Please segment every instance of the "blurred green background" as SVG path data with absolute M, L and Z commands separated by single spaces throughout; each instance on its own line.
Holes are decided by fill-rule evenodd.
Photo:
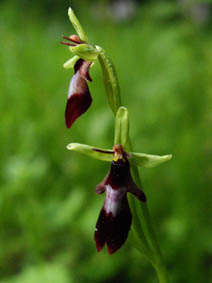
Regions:
M 212 40 L 211 5 L 190 5 L 185 1 L 145 1 L 112 3 L 112 1 L 30 1 L 0 1 L 0 32 L 1 36 L 0 55 L 0 111 L 1 115 L 0 144 L 0 283 L 70 283 L 157 282 L 156 275 L 150 264 L 127 242 L 122 249 L 112 256 L 108 255 L 106 249 L 97 254 L 93 238 L 94 228 L 104 197 L 95 195 L 94 189 L 107 173 L 109 164 L 67 151 L 65 146 L 71 142 L 85 143 L 100 147 L 111 148 L 113 144 L 114 119 L 106 101 L 100 68 L 97 63 L 90 72 L 94 82 L 90 84 L 93 101 L 92 108 L 73 125 L 71 130 L 66 129 L 64 123 L 64 112 L 69 82 L 72 75 L 72 70 L 64 70 L 62 64 L 72 56 L 67 47 L 60 45 L 62 34 L 69 35 L 74 32 L 67 16 L 67 9 L 71 4 L 80 19 L 92 43 L 100 45 L 108 52 L 116 67 L 121 87 L 123 104 L 128 107 L 130 115 L 131 135 L 135 151 L 156 154 L 173 153 L 173 159 L 160 167 L 140 170 L 154 225 L 168 269 L 171 282 L 190 283 L 211 282 L 212 252 L 212 211 L 211 206 L 212 162 Z

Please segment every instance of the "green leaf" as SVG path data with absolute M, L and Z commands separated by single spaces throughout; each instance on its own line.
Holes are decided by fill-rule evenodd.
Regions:
M 142 166 L 148 168 L 154 167 L 160 165 L 160 164 L 165 162 L 171 159 L 172 158 L 172 154 L 160 156 L 158 155 L 153 155 L 142 153 L 140 153 L 130 152 L 130 161 L 136 165 L 138 166 Z
M 113 150 L 103 149 L 98 148 L 91 146 L 83 144 L 75 143 L 70 143 L 67 147 L 68 150 L 71 150 L 76 151 L 91 157 L 95 159 L 98 159 L 103 161 L 112 162 L 113 160 Z

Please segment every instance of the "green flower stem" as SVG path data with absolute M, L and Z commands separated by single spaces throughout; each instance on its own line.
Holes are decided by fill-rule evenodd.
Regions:
M 166 268 L 164 263 L 163 260 L 161 251 L 152 225 L 148 207 L 147 203 L 143 204 L 138 203 L 136 199 L 129 195 L 128 197 L 132 206 L 134 205 L 135 209 L 133 210 L 133 218 L 134 216 L 134 211 L 138 218 L 143 229 L 142 234 L 144 233 L 150 246 L 153 253 L 153 257 L 150 258 L 150 260 L 155 269 L 157 273 L 158 277 L 160 283 L 167 283 L 168 281 Z M 135 165 L 131 166 L 132 170 L 133 178 L 136 184 L 140 187 L 142 187 L 138 169 Z
M 159 262 L 157 265 L 153 265 L 155 269 L 160 283 L 167 283 L 168 281 L 168 277 L 166 267 L 164 263 L 160 264 Z
M 149 259 L 154 267 L 157 273 L 158 278 L 160 283 L 167 283 L 168 281 L 166 269 L 165 264 L 164 264 L 161 251 L 152 225 L 148 207 L 147 203 L 139 203 L 135 198 L 130 195 L 128 197 L 132 211 L 134 219 L 135 215 L 139 222 L 140 226 L 136 225 L 137 230 L 136 232 L 141 236 L 141 240 L 144 241 L 143 236 L 145 236 L 145 240 L 147 240 L 147 246 L 152 248 L 150 248 L 153 254 L 153 256 L 149 257 Z M 136 184 L 141 188 L 142 188 L 141 180 L 137 166 L 133 165 L 131 165 L 131 167 L 133 178 Z M 126 146 L 126 150 L 128 151 L 132 151 L 132 145 L 131 147 L 130 137 Z
M 139 242 L 141 246 L 141 251 L 148 257 L 155 269 L 160 283 L 167 283 L 168 281 L 166 269 L 165 265 L 163 261 L 161 252 L 152 226 L 149 212 L 147 204 L 140 204 L 134 197 L 128 196 L 129 200 L 130 206 L 133 216 L 133 223 L 132 228 L 134 236 Z M 99 61 L 102 68 L 103 75 L 105 88 L 108 98 L 109 104 L 115 116 L 121 104 L 120 91 L 117 76 L 114 68 L 112 63 L 107 57 L 104 50 L 100 47 L 96 46 L 99 52 Z M 141 187 L 141 182 L 138 169 L 135 165 L 131 165 L 134 180 L 139 187 Z M 129 152 L 133 150 L 131 145 L 130 138 L 128 138 L 128 141 L 124 148 Z M 121 143 L 119 139 L 115 133 L 115 143 Z M 121 140 L 121 133 L 120 135 L 119 135 Z

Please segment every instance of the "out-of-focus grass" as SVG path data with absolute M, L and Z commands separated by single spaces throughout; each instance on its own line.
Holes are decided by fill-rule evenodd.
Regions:
M 110 256 L 104 251 L 97 255 L 93 239 L 94 226 L 103 201 L 103 196 L 95 196 L 94 189 L 106 174 L 109 165 L 65 150 L 68 142 L 79 142 L 109 148 L 113 146 L 113 116 L 106 103 L 101 74 L 98 64 L 93 67 L 91 73 L 93 82 L 90 86 L 93 97 L 93 104 L 90 110 L 75 123 L 70 131 L 64 127 L 64 110 L 68 85 L 73 71 L 65 71 L 62 67 L 63 62 L 69 58 L 70 54 L 67 48 L 59 44 L 61 34 L 71 34 L 73 30 L 67 18 L 65 8 L 63 20 L 50 17 L 46 19 L 36 9 L 30 9 L 24 13 L 16 7 L 1 4 L 0 32 L 2 40 L 0 56 L 0 87 L 1 91 L 0 100 L 1 121 L 0 134 L 1 157 L 0 166 L 0 281 L 5 283 L 62 282 L 141 282 L 155 282 L 155 276 L 150 266 L 128 243 L 115 256 Z M 208 282 L 212 258 L 211 223 L 211 177 L 212 173 L 211 160 L 211 113 L 212 39 L 209 27 L 200 27 L 188 20 L 158 13 L 153 4 L 138 10 L 134 21 L 117 24 L 101 22 L 97 22 L 88 15 L 79 14 L 91 41 L 105 48 L 116 66 L 120 81 L 124 105 L 129 107 L 132 139 L 136 151 L 158 154 L 173 153 L 173 160 L 158 168 L 142 170 L 143 183 L 147 196 L 156 231 L 164 254 L 172 282 Z

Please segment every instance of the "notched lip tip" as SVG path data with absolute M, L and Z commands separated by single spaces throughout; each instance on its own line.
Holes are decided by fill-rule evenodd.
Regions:
M 98 252 L 102 252 L 100 251 L 102 250 L 104 246 L 98 246 L 96 243 L 96 248 Z
M 67 123 L 65 123 L 66 126 L 69 130 L 70 128 L 72 126 Z
M 107 247 L 109 255 L 112 255 L 117 252 L 118 249 L 114 249 L 116 250 L 110 248 L 108 245 Z

